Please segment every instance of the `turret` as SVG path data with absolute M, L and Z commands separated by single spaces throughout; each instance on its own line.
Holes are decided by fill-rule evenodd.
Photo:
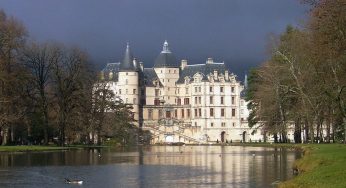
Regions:
M 128 104 L 132 104 L 133 108 L 134 115 L 134 119 L 137 120 L 139 119 L 139 97 L 140 99 L 139 90 L 139 77 L 138 70 L 136 67 L 134 62 L 136 62 L 131 53 L 129 44 L 127 44 L 127 45 L 123 60 L 120 64 L 120 66 L 118 76 L 118 85 L 121 90 L 121 95 L 119 91 L 120 96 L 123 101 Z

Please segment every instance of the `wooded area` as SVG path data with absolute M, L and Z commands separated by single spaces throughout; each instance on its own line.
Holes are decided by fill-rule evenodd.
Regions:
M 288 26 L 285 32 L 271 42 L 271 58 L 259 67 L 255 69 L 251 70 L 248 81 L 249 85 L 247 97 L 251 111 L 249 118 L 249 125 L 252 126 L 260 124 L 266 134 L 274 135 L 275 142 L 287 142 L 287 130 L 289 125 L 294 124 L 295 131 L 294 136 L 296 143 L 307 142 L 331 142 L 342 141 L 346 144 L 346 0 L 307 0 L 303 3 L 310 3 L 312 7 L 309 13 L 309 18 L 305 24 L 301 27 L 296 27 Z M 305 135 L 301 137 L 302 130 Z
M 130 105 L 123 104 L 121 100 L 113 100 L 114 93 L 107 89 L 107 84 L 98 79 L 86 53 L 77 48 L 72 48 L 56 43 L 39 43 L 31 40 L 24 26 L 15 18 L 7 16 L 4 11 L 0 11 L 0 127 L 1 137 L 0 141 L 1 145 L 16 144 L 43 144 L 54 143 L 60 145 L 81 143 L 82 144 L 100 144 L 107 138 L 114 138 L 123 144 L 134 140 L 134 136 L 138 135 L 138 128 L 130 122 L 133 122 Z

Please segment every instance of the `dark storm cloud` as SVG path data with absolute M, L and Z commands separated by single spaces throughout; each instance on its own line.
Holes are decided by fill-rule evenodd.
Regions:
M 167 39 L 177 59 L 186 59 L 191 63 L 204 63 L 207 57 L 212 57 L 217 61 L 225 61 L 232 70 L 241 75 L 250 67 L 257 65 L 264 61 L 266 56 L 265 52 L 266 42 L 270 33 L 277 33 L 283 32 L 287 24 L 298 25 L 306 16 L 306 7 L 300 4 L 298 0 L 160 0 L 104 0 L 100 1 L 92 0 L 57 0 L 53 1 L 41 0 L 1 0 L 0 5 L 7 13 L 16 17 L 24 23 L 32 37 L 39 41 L 52 40 L 79 46 L 89 52 L 95 63 L 101 67 L 107 62 L 112 62 L 121 60 L 127 42 L 129 41 L 135 57 L 143 61 L 146 67 L 151 67 L 156 57 L 161 50 L 163 41 Z

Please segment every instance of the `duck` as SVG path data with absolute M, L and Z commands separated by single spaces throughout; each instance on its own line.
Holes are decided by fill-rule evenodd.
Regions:
M 83 184 L 83 181 L 81 180 L 71 180 L 67 178 L 65 178 L 65 183 L 70 184 L 79 184 L 79 185 Z

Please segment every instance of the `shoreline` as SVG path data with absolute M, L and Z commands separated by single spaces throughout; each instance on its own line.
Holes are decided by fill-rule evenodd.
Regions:
M 186 144 L 186 146 L 232 146 L 255 147 L 282 147 L 290 149 L 297 149 L 301 150 L 303 154 L 301 158 L 295 161 L 292 167 L 292 171 L 297 173 L 297 175 L 290 179 L 279 183 L 278 187 L 282 188 L 293 187 L 340 187 L 344 187 L 346 183 L 346 145 L 342 144 L 281 144 L 259 143 L 234 143 L 230 144 Z M 0 153 L 15 152 L 39 152 L 63 150 L 80 149 L 90 148 L 94 149 L 112 147 L 110 146 L 100 146 L 78 145 L 71 145 L 63 147 L 53 146 L 0 146 Z M 156 146 L 172 146 L 170 145 L 153 145 Z
M 92 149 L 99 148 L 105 148 L 109 146 L 98 146 L 80 145 L 71 145 L 60 147 L 62 146 L 54 146 L 50 145 L 46 146 L 42 145 L 29 145 L 31 146 L 25 145 L 19 145 L 17 146 L 0 146 L 0 155 L 1 153 L 12 152 L 36 152 L 55 151 L 64 150 L 81 149 L 88 148 Z
M 296 171 L 297 175 L 291 179 L 285 181 L 280 183 L 278 187 L 280 188 L 301 187 L 308 188 L 331 187 L 335 188 L 340 187 L 345 187 L 346 181 L 346 156 L 345 158 L 346 150 L 346 145 L 342 144 L 302 144 L 301 147 L 303 154 L 302 158 L 295 161 L 293 165 L 292 170 Z

